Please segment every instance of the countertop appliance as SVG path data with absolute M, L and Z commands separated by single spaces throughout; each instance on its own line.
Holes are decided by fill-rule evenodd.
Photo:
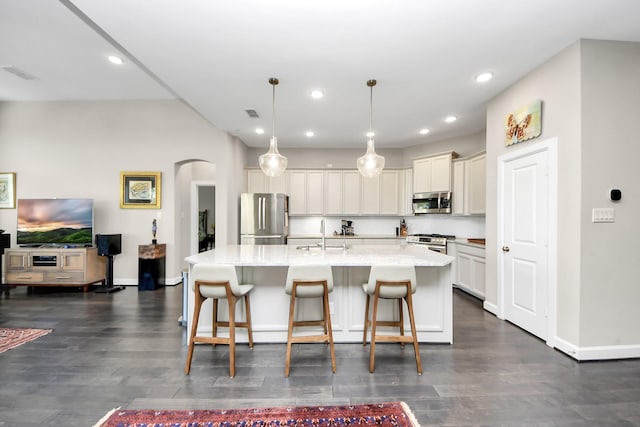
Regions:
M 241 244 L 269 245 L 278 244 L 286 244 L 289 230 L 288 201 L 288 195 L 280 193 L 241 193 L 241 213 L 240 240 Z
M 451 192 L 429 192 L 427 193 L 416 193 L 413 195 L 412 202 L 413 212 L 415 215 L 428 214 L 451 214 Z
M 349 220 L 342 220 L 341 223 L 341 235 L 347 236 L 351 236 L 355 235 L 354 231 L 353 222 Z
M 447 240 L 451 240 L 455 239 L 455 235 L 429 234 L 414 234 L 407 236 L 407 243 L 410 244 L 425 246 L 427 249 L 444 254 L 448 253 L 447 252 Z

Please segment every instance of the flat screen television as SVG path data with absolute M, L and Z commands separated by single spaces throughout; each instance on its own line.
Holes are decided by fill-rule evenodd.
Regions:
M 21 246 L 44 246 L 48 245 L 57 246 L 91 246 L 93 242 L 93 199 L 59 199 L 18 199 L 17 206 L 17 244 Z

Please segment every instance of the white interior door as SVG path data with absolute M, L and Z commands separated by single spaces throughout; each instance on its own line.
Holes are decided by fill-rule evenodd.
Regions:
M 515 155 L 502 161 L 501 166 L 502 175 L 500 191 L 502 198 L 501 244 L 502 264 L 501 278 L 502 282 L 504 318 L 546 341 L 549 332 L 547 327 L 548 299 L 548 255 L 549 211 L 548 150 L 541 150 L 519 156 Z

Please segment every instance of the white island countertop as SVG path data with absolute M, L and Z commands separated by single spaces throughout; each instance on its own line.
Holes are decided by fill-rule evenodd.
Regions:
M 227 245 L 187 257 L 186 261 L 191 264 L 201 263 L 218 264 L 231 264 L 237 266 L 281 266 L 313 264 L 328 264 L 334 266 L 369 266 L 377 264 L 392 264 L 413 265 L 417 267 L 440 267 L 448 265 L 453 261 L 453 257 L 441 254 L 416 245 L 356 245 L 350 246 L 346 249 L 333 247 L 324 249 L 312 247 L 308 250 L 289 245 Z

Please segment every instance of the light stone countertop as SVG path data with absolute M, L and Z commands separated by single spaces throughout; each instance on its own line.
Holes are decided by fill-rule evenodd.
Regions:
M 345 236 L 337 234 L 326 234 L 325 237 L 327 239 L 365 239 L 385 239 L 402 240 L 406 240 L 406 236 L 384 235 L 349 235 Z M 321 239 L 322 235 L 318 233 L 316 234 L 299 234 L 289 235 L 287 239 Z
M 483 249 L 485 249 L 485 245 L 480 244 L 476 243 L 468 242 L 467 238 L 456 238 L 453 242 L 453 243 L 460 244 L 472 247 Z
M 315 264 L 328 264 L 334 266 L 370 266 L 376 264 L 392 264 L 413 265 L 417 267 L 440 267 L 448 265 L 455 259 L 450 256 L 441 254 L 416 245 L 354 245 L 345 250 L 341 248 L 328 248 L 324 250 L 315 247 L 309 250 L 299 249 L 292 245 L 228 245 L 187 257 L 186 261 L 191 264 L 204 263 L 231 264 L 237 266 L 281 266 Z

